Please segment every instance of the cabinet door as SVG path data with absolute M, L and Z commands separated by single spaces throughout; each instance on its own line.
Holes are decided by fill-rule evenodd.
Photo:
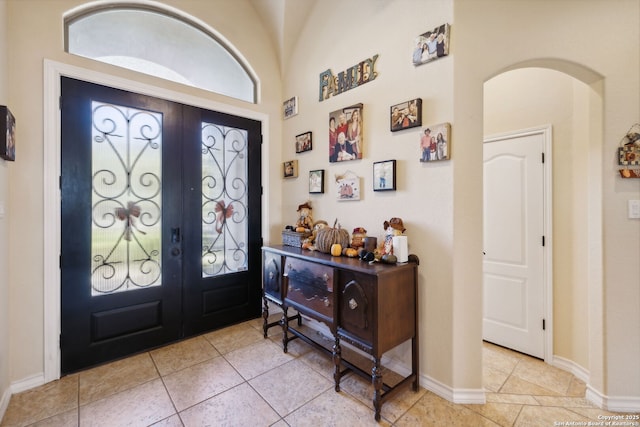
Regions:
M 281 256 L 268 252 L 264 252 L 263 261 L 263 285 L 265 294 L 281 304 L 283 297 L 281 266 Z
M 330 324 L 333 322 L 333 309 L 334 305 L 333 284 L 334 273 L 333 268 L 299 259 L 288 257 L 285 262 L 285 272 L 288 277 L 288 288 L 285 293 L 285 297 L 288 304 L 292 305 L 297 309 L 315 317 L 319 320 L 324 321 Z
M 341 271 L 339 280 L 341 292 L 339 306 L 339 315 L 340 313 L 339 325 L 341 330 L 369 345 L 373 343 L 373 332 L 375 328 L 374 321 L 374 312 L 373 312 L 375 295 L 374 291 L 375 281 L 375 277 L 346 272 Z

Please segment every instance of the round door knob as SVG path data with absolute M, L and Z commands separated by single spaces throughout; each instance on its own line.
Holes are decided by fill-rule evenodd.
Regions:
M 180 255 L 180 249 L 176 247 L 175 247 L 171 249 L 171 255 L 176 256 Z

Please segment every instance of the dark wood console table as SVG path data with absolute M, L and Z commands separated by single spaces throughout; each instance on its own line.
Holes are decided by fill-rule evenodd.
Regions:
M 401 387 L 410 384 L 415 392 L 418 388 L 418 319 L 417 257 L 411 256 L 412 262 L 395 265 L 376 263 L 370 264 L 355 258 L 335 257 L 315 251 L 310 251 L 290 246 L 264 246 L 263 251 L 263 292 L 264 304 L 263 313 L 265 338 L 269 328 L 281 324 L 283 331 L 283 349 L 286 353 L 288 342 L 293 339 L 300 338 L 331 354 L 334 365 L 335 390 L 340 392 L 340 380 L 342 375 L 350 370 L 371 379 L 374 387 L 373 403 L 375 410 L 375 419 L 379 422 L 381 405 Z M 412 373 L 395 384 L 388 384 L 383 380 L 381 358 L 384 353 L 410 339 L 412 347 Z M 304 331 L 301 314 L 326 324 L 333 335 L 334 343 L 331 348 L 314 339 L 313 335 Z M 268 306 L 269 300 L 283 309 L 282 319 L 278 322 L 268 323 Z M 363 362 L 356 352 L 350 356 L 340 343 L 345 342 L 373 357 Z M 288 308 L 294 308 L 298 314 L 289 317 Z

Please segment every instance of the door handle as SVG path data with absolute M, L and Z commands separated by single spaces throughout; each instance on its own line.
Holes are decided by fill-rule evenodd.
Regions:
M 180 243 L 181 239 L 180 228 L 178 227 L 174 228 L 171 228 L 171 243 Z

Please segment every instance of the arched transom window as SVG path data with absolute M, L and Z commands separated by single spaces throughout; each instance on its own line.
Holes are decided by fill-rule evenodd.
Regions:
M 256 102 L 256 83 L 248 68 L 228 46 L 210 30 L 177 14 L 171 14 L 166 11 L 148 7 L 127 5 L 101 6 L 65 17 L 65 48 L 67 52 L 210 91 L 250 102 Z

